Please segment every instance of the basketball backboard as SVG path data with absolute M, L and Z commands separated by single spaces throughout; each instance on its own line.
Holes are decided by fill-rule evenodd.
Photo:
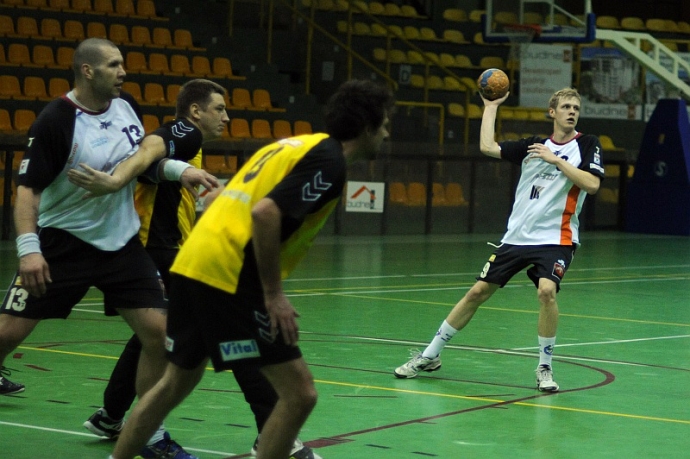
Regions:
M 596 32 L 595 27 L 595 17 L 591 9 L 591 0 L 486 0 L 486 13 L 483 17 L 482 31 L 485 42 L 492 43 L 524 41 L 531 41 L 546 43 L 586 43 L 594 41 Z M 526 33 L 534 35 L 527 40 Z

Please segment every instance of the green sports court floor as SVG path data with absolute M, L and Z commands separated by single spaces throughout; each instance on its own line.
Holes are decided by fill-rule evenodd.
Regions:
M 443 369 L 408 380 L 395 379 L 392 370 L 406 361 L 411 349 L 424 347 L 448 311 L 471 285 L 492 249 L 485 242 L 496 242 L 501 235 L 362 237 L 322 237 L 286 285 L 292 300 L 301 314 L 301 346 L 315 376 L 320 399 L 300 436 L 326 459 L 517 458 L 690 458 L 690 238 L 602 232 L 583 234 L 583 243 L 558 295 L 561 315 L 554 369 L 561 393 L 544 395 L 535 389 L 537 293 L 523 272 L 489 300 L 442 354 Z M 66 321 L 45 321 L 5 363 L 14 370 L 11 379 L 28 386 L 23 394 L 0 398 L 0 457 L 10 459 L 59 458 L 106 458 L 113 444 L 90 435 L 81 424 L 100 405 L 107 378 L 130 332 L 120 320 L 102 316 L 100 294 L 93 289 Z M 172 413 L 165 424 L 176 440 L 203 459 L 246 456 L 256 435 L 253 418 L 231 374 L 209 371 L 194 393 Z M 0 279 L 6 287 L 17 264 L 12 242 L 0 243 Z

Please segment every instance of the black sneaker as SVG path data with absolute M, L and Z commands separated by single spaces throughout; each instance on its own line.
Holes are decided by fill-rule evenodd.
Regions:
M 123 428 L 124 423 L 123 419 L 117 420 L 110 418 L 104 408 L 99 408 L 83 425 L 84 427 L 93 433 L 99 436 L 105 437 L 109 439 L 116 439 L 120 434 Z
M 25 390 L 25 386 L 21 384 L 13 383 L 6 378 L 11 375 L 11 371 L 3 365 L 0 369 L 0 395 L 9 395 L 23 392 Z

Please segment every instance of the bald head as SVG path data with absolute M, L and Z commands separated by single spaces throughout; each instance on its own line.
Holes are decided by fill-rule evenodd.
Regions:
M 81 81 L 84 77 L 82 69 L 83 65 L 87 64 L 94 67 L 102 64 L 105 58 L 104 50 L 110 48 L 118 49 L 114 43 L 106 39 L 98 38 L 90 38 L 81 42 L 76 49 L 73 58 L 73 62 L 72 66 L 75 77 L 75 81 Z

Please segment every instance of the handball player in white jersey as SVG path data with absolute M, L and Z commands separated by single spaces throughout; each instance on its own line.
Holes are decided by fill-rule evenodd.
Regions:
M 423 352 L 414 352 L 409 361 L 393 371 L 397 378 L 413 378 L 421 371 L 435 371 L 441 368 L 440 352 L 455 334 L 467 325 L 478 308 L 520 271 L 529 267 L 526 273 L 536 287 L 539 306 L 538 333 L 539 351 L 539 363 L 536 370 L 536 388 L 545 392 L 557 392 L 560 388 L 553 378 L 552 355 L 555 344 L 559 313 L 556 298 L 562 280 L 573 259 L 574 252 L 579 244 L 579 214 L 587 194 L 593 195 L 598 191 L 604 172 L 601 144 L 596 136 L 582 134 L 575 129 L 579 118 L 581 98 L 576 89 L 566 88 L 555 92 L 550 99 L 548 111 L 553 121 L 553 134 L 547 139 L 534 136 L 515 141 L 495 142 L 495 123 L 498 106 L 509 96 L 493 101 L 485 100 L 480 135 L 480 150 L 487 156 L 507 160 L 521 167 L 521 173 L 507 230 L 499 245 L 486 262 L 475 284 L 450 312 L 431 342 Z

